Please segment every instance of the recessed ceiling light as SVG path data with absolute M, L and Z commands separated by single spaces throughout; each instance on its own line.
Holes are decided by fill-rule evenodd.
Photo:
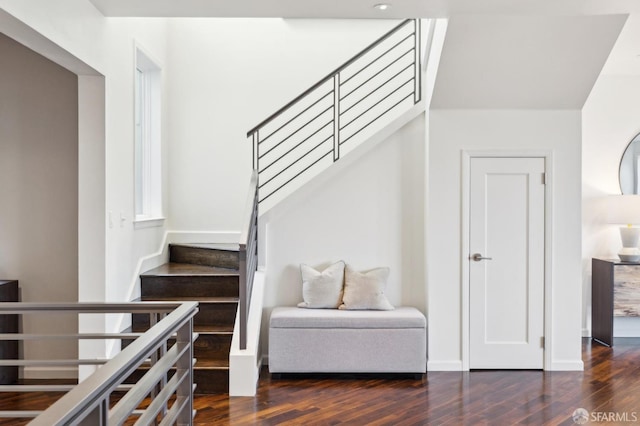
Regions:
M 385 3 L 381 3 L 379 4 L 375 4 L 373 7 L 378 10 L 383 11 L 388 10 L 390 7 L 390 5 Z

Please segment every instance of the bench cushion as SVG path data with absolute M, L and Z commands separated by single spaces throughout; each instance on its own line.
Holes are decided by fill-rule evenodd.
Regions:
M 350 329 L 371 329 L 426 328 L 426 317 L 414 307 L 400 307 L 389 311 L 361 310 L 354 311 L 327 309 L 305 309 L 294 307 L 275 307 L 272 312 L 270 319 L 270 328 L 287 328 Z

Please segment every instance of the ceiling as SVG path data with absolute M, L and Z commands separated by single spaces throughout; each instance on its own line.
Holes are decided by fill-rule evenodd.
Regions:
M 459 15 L 450 17 L 445 43 L 438 70 L 438 82 L 433 93 L 432 108 L 491 109 L 565 109 L 578 110 L 582 108 L 625 22 L 625 15 L 571 16 L 511 16 L 499 15 L 487 16 Z
M 105 16 L 188 17 L 270 17 L 293 18 L 422 18 L 445 17 L 457 14 L 549 14 L 558 15 L 591 14 L 610 14 L 640 12 L 640 2 L 636 0 L 90 0 Z M 372 7 L 377 3 L 389 3 L 389 9 L 383 12 Z
M 105 16 L 114 17 L 267 17 L 290 18 L 347 18 L 388 19 L 450 17 L 458 15 L 525 16 L 568 16 L 612 14 L 631 14 L 603 70 L 604 75 L 640 75 L 640 9 L 640 0 L 90 0 Z M 373 7 L 376 3 L 387 3 L 390 7 L 385 12 Z

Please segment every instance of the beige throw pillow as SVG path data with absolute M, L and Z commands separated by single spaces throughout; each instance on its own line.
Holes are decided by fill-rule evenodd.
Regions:
M 368 309 L 375 310 L 393 310 L 394 308 L 387 299 L 384 293 L 388 277 L 390 272 L 390 268 L 378 268 L 365 272 L 357 272 L 347 265 L 345 271 L 345 285 L 343 299 L 343 304 L 339 306 L 339 309 L 357 310 L 364 310 Z
M 303 302 L 299 303 L 297 307 L 306 308 L 327 308 L 336 309 L 342 302 L 345 264 L 342 260 L 331 265 L 321 272 L 307 265 L 303 264 L 301 266 Z

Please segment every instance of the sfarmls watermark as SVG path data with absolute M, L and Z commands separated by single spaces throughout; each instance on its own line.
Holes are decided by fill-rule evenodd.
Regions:
M 596 423 L 597 422 L 627 423 L 637 423 L 639 418 L 637 412 L 613 412 L 595 411 L 589 412 L 583 408 L 578 408 L 573 412 L 572 417 L 575 424 L 581 425 L 590 422 Z

